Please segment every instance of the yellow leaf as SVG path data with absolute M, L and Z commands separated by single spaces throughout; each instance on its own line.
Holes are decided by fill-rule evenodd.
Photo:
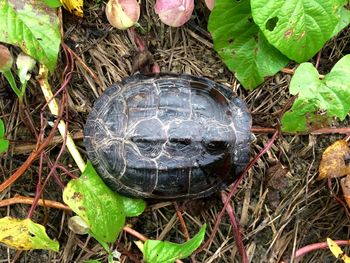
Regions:
M 330 250 L 336 258 L 341 259 L 345 262 L 343 263 L 350 263 L 350 257 L 348 257 L 336 243 L 332 239 L 328 238 L 327 239 L 327 243 L 329 247 Z
M 18 219 L 9 217 L 0 218 L 0 242 L 19 250 L 42 249 L 49 249 L 57 252 L 59 249 L 59 243 L 56 241 L 50 239 L 46 234 L 44 226 L 35 223 L 29 219 Z
M 64 8 L 75 15 L 79 17 L 83 17 L 83 0 L 60 0 Z

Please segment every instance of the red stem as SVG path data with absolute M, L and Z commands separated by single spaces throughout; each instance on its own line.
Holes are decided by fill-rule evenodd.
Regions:
M 308 253 L 317 249 L 327 249 L 328 247 L 328 246 L 327 242 L 319 242 L 321 243 L 316 243 L 305 246 L 299 249 L 295 252 L 295 258 L 302 256 L 307 253 Z M 341 246 L 342 245 L 350 245 L 350 240 L 336 240 L 335 243 Z
M 233 232 L 235 236 L 236 245 L 237 245 L 239 252 L 242 258 L 242 262 L 244 263 L 248 263 L 249 261 L 242 239 L 238 223 L 235 216 L 234 211 L 230 203 L 229 203 L 226 208 L 226 211 L 230 218 L 232 226 L 233 226 Z M 223 203 L 226 203 L 227 199 L 226 193 L 222 192 L 221 195 Z

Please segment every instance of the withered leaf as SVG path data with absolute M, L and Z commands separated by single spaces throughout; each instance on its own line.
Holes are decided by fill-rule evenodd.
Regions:
M 319 168 L 319 173 L 318 180 L 324 179 L 330 177 L 339 177 L 350 174 L 350 166 L 346 164 L 346 159 L 350 159 L 350 149 L 346 141 L 342 140 L 338 140 L 326 149 L 323 154 L 322 157 Z
M 281 163 L 278 163 L 273 166 L 269 167 L 266 173 L 267 177 L 266 183 L 268 188 L 272 188 L 277 190 L 281 190 L 286 188 L 288 185 L 288 179 L 287 175 L 288 171 L 289 170 L 284 167 L 283 167 Z
M 341 185 L 345 200 L 346 200 L 348 206 L 350 207 L 350 175 L 346 176 L 346 177 L 341 179 Z

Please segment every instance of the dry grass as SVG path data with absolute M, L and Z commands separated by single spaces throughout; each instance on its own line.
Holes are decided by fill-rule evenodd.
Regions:
M 343 209 L 331 194 L 341 194 L 338 182 L 334 179 L 332 189 L 328 189 L 325 182 L 316 182 L 318 166 L 323 149 L 341 136 L 327 135 L 317 136 L 305 135 L 303 136 L 281 136 L 269 150 L 248 173 L 232 201 L 235 212 L 240 224 L 245 247 L 251 262 L 278 262 L 291 259 L 291 255 L 299 248 L 311 243 L 322 242 L 329 236 L 333 239 L 346 239 L 350 236 L 349 221 Z M 280 73 L 271 78 L 262 86 L 249 93 L 242 89 L 232 73 L 228 71 L 215 52 L 209 35 L 205 32 L 207 11 L 199 6 L 196 11 L 197 18 L 190 24 L 176 29 L 167 27 L 159 23 L 153 11 L 151 2 L 145 0 L 141 24 L 150 29 L 148 35 L 149 48 L 162 71 L 168 71 L 205 76 L 230 86 L 234 90 L 247 102 L 253 115 L 254 125 L 272 127 L 277 124 L 277 120 L 290 98 L 288 87 L 291 76 Z M 66 14 L 64 22 L 64 41 L 96 75 L 99 85 L 79 62 L 69 87 L 70 129 L 73 133 L 77 133 L 76 140 L 82 153 L 85 153 L 80 140 L 86 117 L 98 95 L 102 93 L 109 85 L 129 75 L 132 69 L 132 59 L 136 52 L 136 47 L 126 32 L 117 31 L 109 26 L 100 7 L 91 5 L 87 10 L 85 19 L 81 22 Z M 80 262 L 87 259 L 99 258 L 106 262 L 106 255 L 98 244 L 87 236 L 75 236 L 67 227 L 67 214 L 53 209 L 48 210 L 39 208 L 33 217 L 37 222 L 46 223 L 49 235 L 58 238 L 62 247 L 59 253 L 37 252 L 24 252 L 18 255 L 18 262 Z M 8 132 L 8 138 L 21 144 L 11 148 L 7 155 L 1 158 L 0 172 L 1 180 L 8 177 L 25 159 L 35 140 L 21 123 L 14 97 L 9 90 L 4 79 L 0 79 L 0 92 L 4 95 L 0 101 L 0 116 L 5 120 Z M 184 235 L 171 202 L 151 204 L 143 215 L 129 222 L 134 228 L 148 237 L 179 242 L 185 241 Z M 196 257 L 197 262 L 240 262 L 240 256 L 236 247 L 229 218 L 225 216 L 212 243 Z M 179 203 L 184 210 L 183 214 L 190 236 L 194 235 L 203 223 L 207 223 L 207 238 L 223 205 L 218 195 L 194 204 L 190 202 Z M 336 39 L 329 42 L 321 53 L 321 73 L 327 73 L 333 64 L 349 50 L 350 29 L 347 29 Z M 31 197 L 35 191 L 36 179 L 39 167 L 36 161 L 17 183 L 0 196 L 2 200 L 11 197 L 18 193 Z M 280 163 L 286 168 L 287 172 L 283 179 L 286 186 L 277 191 L 270 188 L 266 180 L 269 168 Z M 28 105 L 35 121 L 39 122 L 39 110 L 44 102 L 36 81 L 32 80 L 29 88 Z M 132 258 L 139 258 L 140 255 L 130 235 L 122 234 L 120 238 L 120 251 Z M 328 250 L 318 250 L 292 262 L 335 262 Z M 10 215 L 20 217 L 25 216 L 28 210 L 27 205 L 15 205 L 5 208 L 0 208 L 0 216 Z M 61 200 L 61 192 L 52 180 L 44 195 L 47 199 Z M 269 139 L 268 134 L 259 134 L 253 144 L 252 156 L 261 150 Z M 11 262 L 16 253 L 0 246 L 0 262 Z M 62 162 L 71 172 L 79 174 L 67 152 Z M 58 153 L 60 143 L 56 142 L 46 152 L 53 161 Z M 62 59 L 52 79 L 53 83 L 59 84 L 59 77 L 64 66 Z M 338 127 L 349 125 L 349 119 L 343 123 L 337 123 Z M 28 150 L 23 150 L 23 143 L 27 144 Z M 126 258 L 121 262 L 133 262 Z

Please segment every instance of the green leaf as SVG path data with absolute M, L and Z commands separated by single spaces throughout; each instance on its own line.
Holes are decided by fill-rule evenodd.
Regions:
M 0 3 L 0 41 L 19 46 L 25 53 L 31 56 L 46 66 L 52 72 L 55 66 L 58 54 L 61 39 L 59 21 L 54 9 L 49 8 L 40 0 L 27 1 L 23 0 L 2 0 Z
M 100 263 L 100 261 L 98 260 L 86 260 L 88 261 L 84 261 L 84 263 Z
M 134 217 L 139 215 L 142 214 L 146 207 L 146 204 L 144 200 L 140 199 L 129 198 L 124 196 L 120 195 L 121 201 L 123 202 L 124 212 L 125 213 L 127 217 Z
M 2 119 L 0 119 L 0 138 L 3 138 L 5 134 L 5 127 L 4 123 Z
M 78 179 L 71 180 L 68 184 L 63 193 L 63 199 L 72 209 L 76 213 L 86 222 L 90 229 L 89 233 L 101 243 L 106 242 L 114 242 L 125 223 L 125 217 L 128 215 L 141 214 L 145 206 L 144 201 L 124 197 L 114 192 L 107 187 L 98 175 L 90 162 L 88 162 L 82 176 Z M 125 206 L 127 203 L 130 207 L 125 210 Z
M 287 1 L 283 0 L 251 0 L 252 12 L 254 20 L 266 37 L 268 41 L 289 58 L 301 63 L 310 59 L 320 50 L 327 40 L 331 38 L 339 20 L 339 11 L 345 0 L 291 0 Z
M 86 222 L 90 229 L 90 233 L 94 238 L 100 242 L 113 242 L 115 241 L 125 222 L 125 214 L 123 211 L 123 203 L 117 194 L 113 192 L 104 184 L 102 180 L 97 174 L 90 162 L 89 161 L 82 175 L 79 179 L 70 180 L 63 192 L 63 201 L 77 214 Z
M 153 240 L 147 240 L 143 247 L 143 252 L 144 258 L 147 263 L 173 263 L 177 259 L 182 259 L 187 257 L 191 255 L 199 246 L 203 242 L 206 226 L 205 224 L 201 229 L 193 238 L 186 242 L 182 244 L 178 244 L 170 242 L 165 241 Z
M 282 130 L 285 131 L 294 132 L 303 131 L 307 130 L 307 124 L 313 122 L 313 121 L 315 117 L 317 108 L 315 102 L 311 100 L 307 100 L 297 99 L 293 104 L 293 105 L 290 111 L 286 112 L 283 116 L 281 121 L 282 125 Z
M 44 3 L 48 6 L 52 8 L 57 8 L 61 6 L 62 6 L 62 4 L 60 0 L 43 0 Z
M 18 219 L 10 217 L 5 217 L 0 219 L 0 242 L 20 250 L 43 249 L 47 249 L 59 252 L 59 243 L 53 240 L 48 237 L 45 231 L 45 227 L 39 224 L 35 223 L 29 219 Z
M 282 55 L 279 51 L 269 44 L 252 19 L 249 0 L 235 1 L 229 0 L 215 1 L 215 7 L 211 13 L 209 19 L 208 28 L 212 35 L 215 49 L 229 69 L 234 72 L 237 78 L 245 88 L 250 89 L 254 88 L 263 82 L 265 77 L 273 75 L 276 73 L 288 63 L 288 59 Z
M 4 123 L 2 119 L 0 119 L 0 154 L 7 151 L 7 150 L 9 146 L 9 142 L 8 140 L 4 138 L 5 132 L 5 127 Z
M 7 150 L 9 146 L 9 141 L 5 139 L 0 138 L 0 154 L 7 151 Z
M 336 63 L 332 70 L 321 80 L 317 71 L 311 63 L 302 63 L 295 72 L 290 84 L 290 93 L 298 96 L 290 111 L 285 113 L 282 119 L 282 129 L 285 131 L 305 131 L 310 123 L 315 123 L 325 119 L 325 116 L 317 114 L 317 110 L 322 110 L 327 112 L 326 118 L 337 117 L 341 120 L 344 120 L 350 109 L 350 55 L 346 55 Z
M 336 35 L 347 26 L 349 25 L 350 21 L 350 10 L 349 10 L 344 7 L 339 10 L 339 19 L 338 23 L 333 32 L 332 37 Z
M 33 222 L 29 219 L 25 219 L 24 221 L 29 220 L 28 227 L 29 232 L 30 234 L 30 238 L 32 242 L 33 246 L 33 249 L 49 249 L 58 252 L 59 250 L 59 244 L 56 240 L 51 240 L 47 235 L 45 231 L 45 227 L 39 224 Z

